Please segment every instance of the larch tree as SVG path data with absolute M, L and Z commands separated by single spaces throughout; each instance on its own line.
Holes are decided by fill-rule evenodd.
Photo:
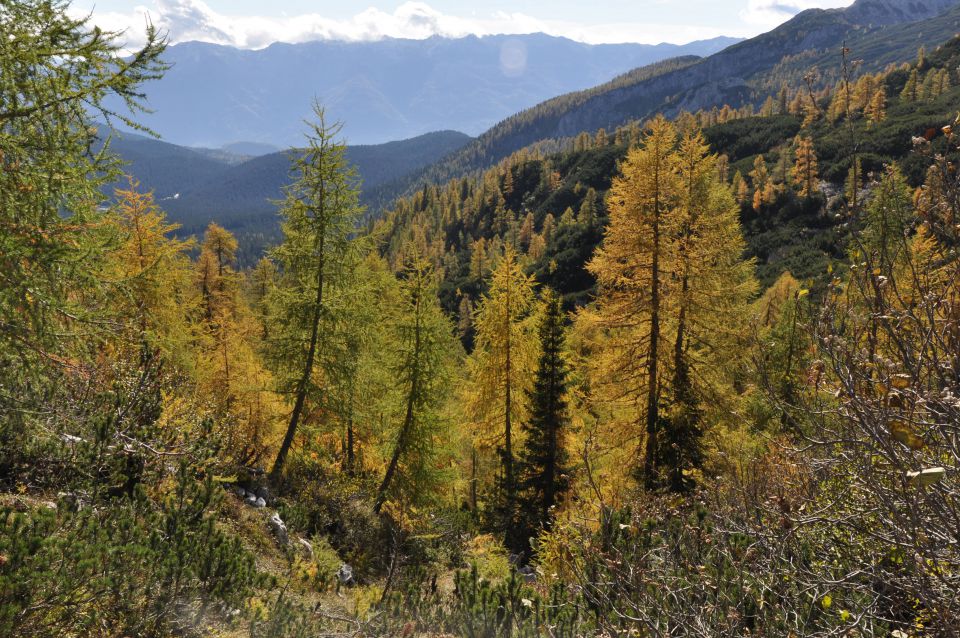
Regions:
M 674 166 L 677 135 L 672 123 L 659 116 L 651 124 L 640 147 L 630 151 L 610 189 L 607 203 L 610 219 L 603 241 L 587 267 L 597 280 L 599 296 L 596 308 L 583 315 L 585 319 L 607 334 L 599 353 L 600 379 L 617 397 L 637 404 L 636 430 L 643 433 L 643 475 L 649 486 L 655 482 L 658 453 L 657 446 L 663 371 L 661 358 L 670 348 L 662 325 L 666 290 L 671 284 L 669 272 L 666 268 L 668 246 L 663 236 L 664 219 L 677 203 L 680 189 Z
M 544 310 L 539 329 L 540 353 L 534 385 L 529 392 L 530 415 L 522 427 L 525 439 L 518 461 L 518 483 L 521 520 L 514 546 L 519 552 L 528 550 L 527 539 L 541 529 L 549 529 L 552 521 L 552 511 L 571 485 L 571 470 L 565 444 L 565 439 L 570 421 L 567 392 L 569 367 L 565 359 L 565 318 L 559 297 L 548 289 L 543 296 Z
M 168 222 L 151 194 L 140 191 L 138 182 L 131 179 L 129 185 L 114 191 L 118 202 L 106 218 L 118 234 L 115 247 L 109 254 L 99 277 L 113 284 L 121 294 L 113 296 L 113 310 L 138 346 L 141 366 L 146 366 L 157 356 L 182 362 L 189 357 L 193 332 L 186 319 L 190 309 L 190 262 L 186 254 L 192 243 L 175 239 L 171 236 L 180 226 Z
M 502 516 L 512 518 L 515 505 L 517 485 L 515 467 L 515 428 L 526 420 L 528 412 L 527 392 L 532 387 L 537 351 L 535 328 L 537 310 L 533 278 L 525 274 L 515 252 L 509 246 L 492 273 L 488 292 L 479 303 L 475 313 L 475 348 L 468 362 L 468 393 L 466 405 L 467 414 L 473 420 L 478 444 L 482 447 L 495 447 L 499 453 L 501 475 L 500 479 L 499 504 L 503 509 Z
M 902 101 L 908 103 L 913 103 L 918 101 L 919 95 L 919 77 L 917 69 L 915 68 L 911 70 L 911 71 L 903 90 L 900 95 Z
M 796 158 L 793 170 L 794 179 L 800 188 L 799 195 L 805 198 L 811 198 L 817 191 L 817 184 L 819 180 L 818 169 L 818 159 L 811 138 L 798 137 L 795 142 L 796 146 Z
M 861 201 L 860 192 L 863 187 L 863 172 L 861 159 L 858 157 L 853 160 L 845 182 L 845 197 L 850 207 L 856 211 Z
M 360 466 L 360 451 L 380 434 L 375 426 L 397 401 L 391 392 L 394 375 L 384 363 L 384 358 L 396 341 L 391 336 L 392 309 L 400 303 L 398 285 L 385 260 L 375 253 L 367 254 L 357 268 L 350 287 L 350 294 L 344 296 L 340 310 L 350 320 L 339 322 L 336 330 L 327 336 L 328 359 L 327 372 L 330 382 L 328 406 L 330 415 L 338 422 L 341 452 L 340 457 L 342 470 L 352 476 L 363 470 Z
M 62 3 L 49 0 L 20 0 L 0 4 L 0 217 L 0 362 L 4 369 L 6 391 L 0 394 L 0 411 L 6 415 L 0 427 L 0 458 L 6 455 L 6 444 L 30 432 L 37 402 L 51 400 L 51 389 L 57 389 L 68 347 L 82 348 L 91 343 L 86 337 L 106 324 L 91 317 L 88 294 L 112 294 L 100 281 L 109 226 L 102 223 L 103 190 L 119 173 L 119 162 L 107 152 L 97 152 L 99 131 L 94 122 L 122 122 L 141 129 L 131 118 L 144 110 L 142 83 L 161 76 L 167 67 L 160 59 L 166 44 L 153 26 L 147 29 L 144 45 L 131 56 L 126 53 L 123 34 L 92 27 L 88 17 L 77 17 Z M 120 117 L 118 108 L 132 115 Z
M 355 245 L 352 238 L 361 212 L 356 174 L 345 159 L 345 145 L 336 139 L 342 126 L 327 122 L 323 108 L 316 104 L 314 108 L 315 122 L 310 124 L 305 152 L 295 158 L 293 172 L 296 180 L 287 188 L 281 206 L 283 242 L 271 253 L 281 268 L 281 277 L 271 293 L 273 327 L 271 350 L 277 365 L 282 391 L 292 394 L 294 403 L 286 430 L 270 475 L 271 481 L 278 481 L 296 434 L 308 399 L 321 407 L 325 398 L 326 379 L 316 370 L 320 352 L 337 323 L 337 305 L 331 297 L 340 292 L 355 263 Z
M 884 121 L 886 118 L 886 94 L 884 86 L 880 86 L 873 94 L 865 110 L 868 122 L 872 126 Z
M 722 394 L 725 375 L 721 371 L 745 339 L 739 328 L 744 325 L 749 301 L 757 289 L 753 263 L 743 258 L 746 248 L 739 220 L 739 211 L 731 189 L 719 179 L 715 168 L 717 157 L 711 154 L 699 131 L 684 135 L 677 149 L 675 163 L 679 186 L 677 205 L 665 219 L 665 238 L 671 245 L 667 253 L 671 258 L 669 266 L 676 284 L 666 306 L 674 336 L 671 366 L 673 374 L 670 386 L 670 411 L 663 419 L 661 458 L 671 489 L 680 491 L 689 483 L 686 473 L 702 464 L 703 404 Z
M 443 433 L 446 427 L 443 409 L 451 386 L 454 356 L 457 350 L 454 327 L 441 308 L 437 295 L 437 279 L 435 271 L 423 257 L 415 256 L 409 258 L 401 274 L 401 306 L 395 323 L 397 358 L 393 372 L 403 392 L 403 414 L 389 461 L 375 498 L 374 511 L 379 513 L 389 498 L 405 503 L 417 504 L 430 494 L 437 481 L 439 464 L 437 460 L 442 449 Z
M 754 162 L 754 167 L 750 174 L 754 190 L 753 201 L 753 209 L 759 213 L 763 205 L 772 203 L 771 193 L 773 193 L 772 187 L 766 162 L 763 155 L 758 155 Z

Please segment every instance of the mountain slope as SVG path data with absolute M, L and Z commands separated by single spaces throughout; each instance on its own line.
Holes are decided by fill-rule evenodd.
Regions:
M 395 40 L 353 43 L 321 41 L 299 44 L 277 44 L 255 51 L 201 43 L 186 43 L 169 47 L 165 57 L 174 65 L 163 78 L 147 87 L 149 103 L 156 112 L 141 119 L 173 143 L 217 148 L 240 140 L 284 147 L 299 144 L 302 120 L 310 116 L 311 102 L 315 96 L 327 107 L 330 117 L 345 120 L 344 133 L 351 144 L 367 144 L 406 138 L 445 128 L 477 134 L 510 115 L 550 97 L 593 86 L 630 69 L 680 55 L 709 55 L 737 41 L 726 37 L 683 45 L 590 45 L 540 34 L 517 36 L 466 37 L 461 39 Z
M 278 227 L 275 215 L 276 207 L 270 202 L 282 197 L 282 188 L 290 182 L 291 151 L 284 151 L 255 158 L 226 170 L 191 189 L 184 189 L 176 199 L 165 201 L 164 206 L 170 217 L 182 225 L 185 232 L 200 232 L 210 221 L 215 220 L 235 232 L 254 230 L 274 235 Z M 456 131 L 442 131 L 428 134 L 407 140 L 377 145 L 347 147 L 346 158 L 356 168 L 361 179 L 364 194 L 387 182 L 394 180 L 433 162 L 469 142 L 472 138 Z
M 269 241 L 276 241 L 279 228 L 275 206 L 270 202 L 281 197 L 283 186 L 290 182 L 290 150 L 251 158 L 228 153 L 188 148 L 129 133 L 113 136 L 110 147 L 126 164 L 125 171 L 140 181 L 142 189 L 151 190 L 172 221 L 181 224 L 183 234 L 198 234 L 212 220 L 243 236 L 243 257 L 255 257 Z M 362 202 L 368 201 L 377 188 L 434 162 L 473 140 L 468 135 L 454 131 L 441 131 L 406 140 L 377 145 L 347 147 L 346 158 L 355 167 L 362 182 Z M 124 184 L 123 179 L 113 186 Z
M 862 70 L 878 70 L 891 63 L 913 59 L 919 46 L 932 47 L 948 40 L 960 29 L 960 0 L 860 0 L 846 10 L 806 10 L 776 29 L 730 47 L 707 58 L 671 60 L 626 74 L 617 80 L 590 90 L 560 96 L 514 115 L 478 137 L 476 141 L 422 173 L 412 183 L 437 182 L 492 165 L 517 150 L 546 139 L 572 137 L 582 132 L 614 127 L 661 112 L 671 117 L 683 110 L 695 111 L 728 104 L 734 107 L 750 103 L 758 105 L 786 79 L 800 81 L 804 73 L 817 66 L 825 80 L 836 76 L 840 66 L 839 49 L 845 41 L 855 58 L 863 58 Z M 380 196 L 385 201 L 409 189 L 412 184 L 397 184 Z
M 884 89 L 890 98 L 884 119 L 874 122 L 854 111 L 849 120 L 820 118 L 804 127 L 802 115 L 784 114 L 738 118 L 704 128 L 704 136 L 712 151 L 725 156 L 726 172 L 733 182 L 746 184 L 740 212 L 750 257 L 757 259 L 757 276 L 767 287 L 785 271 L 820 286 L 833 279 L 833 267 L 844 264 L 850 232 L 856 228 L 843 204 L 854 152 L 860 165 L 860 197 L 889 166 L 896 162 L 911 188 L 924 184 L 932 158 L 952 148 L 941 128 L 956 119 L 960 95 L 958 82 L 942 93 L 911 100 L 900 97 L 911 71 L 899 69 L 883 76 Z M 486 286 L 480 270 L 508 243 L 530 256 L 528 272 L 574 305 L 590 301 L 595 280 L 585 267 L 604 235 L 607 222 L 606 195 L 630 146 L 630 138 L 611 135 L 545 155 L 517 154 L 481 173 L 420 189 L 411 196 L 400 198 L 378 223 L 389 256 L 396 257 L 410 240 L 428 248 L 444 279 L 439 290 L 445 307 L 453 315 L 460 313 L 464 294 L 476 302 Z M 818 160 L 821 188 L 811 197 L 800 196 L 790 170 L 795 164 L 794 141 L 798 134 L 811 140 Z M 922 68 L 924 72 L 947 71 L 955 76 L 960 65 L 960 36 L 927 55 Z M 753 189 L 757 186 L 751 174 L 760 156 L 776 186 L 773 200 L 754 205 Z

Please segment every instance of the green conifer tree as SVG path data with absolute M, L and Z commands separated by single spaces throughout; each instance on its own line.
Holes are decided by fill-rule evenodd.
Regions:
M 564 318 L 560 298 L 549 290 L 544 295 L 544 311 L 539 330 L 540 354 L 534 386 L 528 393 L 530 408 L 530 417 L 522 426 L 525 442 L 518 459 L 519 495 L 519 513 L 522 518 L 518 530 L 521 534 L 514 548 L 522 552 L 528 549 L 524 542 L 541 528 L 549 529 L 554 507 L 570 487 L 570 471 L 568 457 L 564 445 L 565 433 L 569 425 L 567 396 L 568 366 L 564 358 L 565 339 Z

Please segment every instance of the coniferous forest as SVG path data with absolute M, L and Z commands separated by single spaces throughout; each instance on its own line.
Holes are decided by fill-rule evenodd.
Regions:
M 949 637 L 960 630 L 960 37 L 913 51 L 909 59 L 862 62 L 843 40 L 829 43 L 830 60 L 799 74 L 800 57 L 730 104 L 640 116 L 622 125 L 546 140 L 490 162 L 438 165 L 379 209 L 361 206 L 361 177 L 349 161 L 338 122 L 316 101 L 275 215 L 279 239 L 251 261 L 245 241 L 217 222 L 188 237 L 110 149 L 109 126 L 141 130 L 150 84 L 168 72 L 165 34 L 147 25 L 145 45 L 130 53 L 121 34 L 102 30 L 61 0 L 0 0 L 0 636 L 299 637 L 330 636 Z M 681 59 L 633 75 L 646 78 L 689 64 Z

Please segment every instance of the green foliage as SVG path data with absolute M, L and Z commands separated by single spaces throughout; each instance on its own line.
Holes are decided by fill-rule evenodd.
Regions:
M 518 483 L 519 499 L 518 520 L 513 531 L 509 535 L 516 551 L 524 554 L 529 548 L 528 539 L 542 528 L 550 528 L 554 506 L 560 504 L 571 484 L 571 469 L 566 448 L 566 439 L 569 422 L 567 393 L 568 366 L 565 360 L 565 319 L 559 298 L 548 291 L 544 296 L 544 311 L 539 329 L 540 355 L 533 388 L 529 391 L 530 417 L 522 426 L 525 441 L 518 460 Z
M 403 420 L 398 432 L 393 452 L 374 504 L 374 511 L 378 513 L 388 497 L 414 506 L 431 501 L 440 484 L 442 473 L 437 471 L 441 449 L 440 440 L 447 434 L 448 425 L 442 413 L 446 397 L 451 388 L 453 356 L 456 352 L 453 327 L 439 305 L 436 294 L 436 277 L 427 263 L 415 254 L 401 273 L 401 301 L 395 328 L 397 359 L 394 375 L 402 389 L 405 404 Z
M 0 395 L 0 413 L 6 415 L 0 423 L 0 474 L 11 463 L 7 453 L 28 442 L 32 410 L 56 384 L 60 370 L 45 354 L 63 353 L 57 342 L 59 333 L 76 334 L 92 317 L 84 298 L 105 293 L 96 279 L 94 264 L 103 257 L 103 247 L 109 240 L 96 205 L 101 201 L 99 189 L 118 166 L 109 155 L 88 153 L 96 134 L 91 115 L 120 117 L 106 105 L 118 99 L 133 113 L 143 109 L 139 86 L 165 70 L 160 58 L 165 42 L 150 26 L 145 46 L 129 59 L 122 56 L 120 34 L 93 29 L 86 20 L 69 17 L 66 3 L 59 0 L 28 0 L 3 4 L 0 13 L 0 141 L 0 283 L 0 359 L 7 381 Z
M 253 559 L 236 539 L 226 535 L 216 527 L 216 498 L 219 488 L 209 480 L 199 483 L 185 463 L 176 474 L 172 490 L 157 507 L 141 492 L 119 502 L 83 502 L 78 494 L 49 508 L 42 506 L 21 511 L 5 508 L 0 513 L 0 554 L 5 558 L 0 568 L 0 633 L 22 636 L 129 634 L 146 636 L 165 635 L 172 630 L 188 631 L 207 620 L 206 615 L 215 602 L 223 609 L 240 608 L 251 588 L 264 583 L 255 573 Z
M 271 471 L 272 481 L 277 482 L 294 439 L 307 401 L 316 406 L 328 405 L 329 390 L 324 380 L 318 381 L 314 373 L 315 367 L 326 373 L 340 361 L 327 345 L 343 319 L 338 306 L 349 293 L 347 285 L 357 262 L 357 245 L 353 238 L 361 211 L 359 207 L 355 171 L 346 164 L 345 146 L 336 139 L 341 126 L 327 124 L 322 107 L 316 104 L 313 111 L 316 118 L 307 137 L 308 150 L 294 165 L 295 182 L 286 189 L 281 211 L 284 240 L 271 254 L 278 263 L 283 276 L 271 292 L 271 321 L 276 327 L 272 331 L 270 352 L 280 383 L 280 391 L 294 396 L 294 404 L 287 430 Z

